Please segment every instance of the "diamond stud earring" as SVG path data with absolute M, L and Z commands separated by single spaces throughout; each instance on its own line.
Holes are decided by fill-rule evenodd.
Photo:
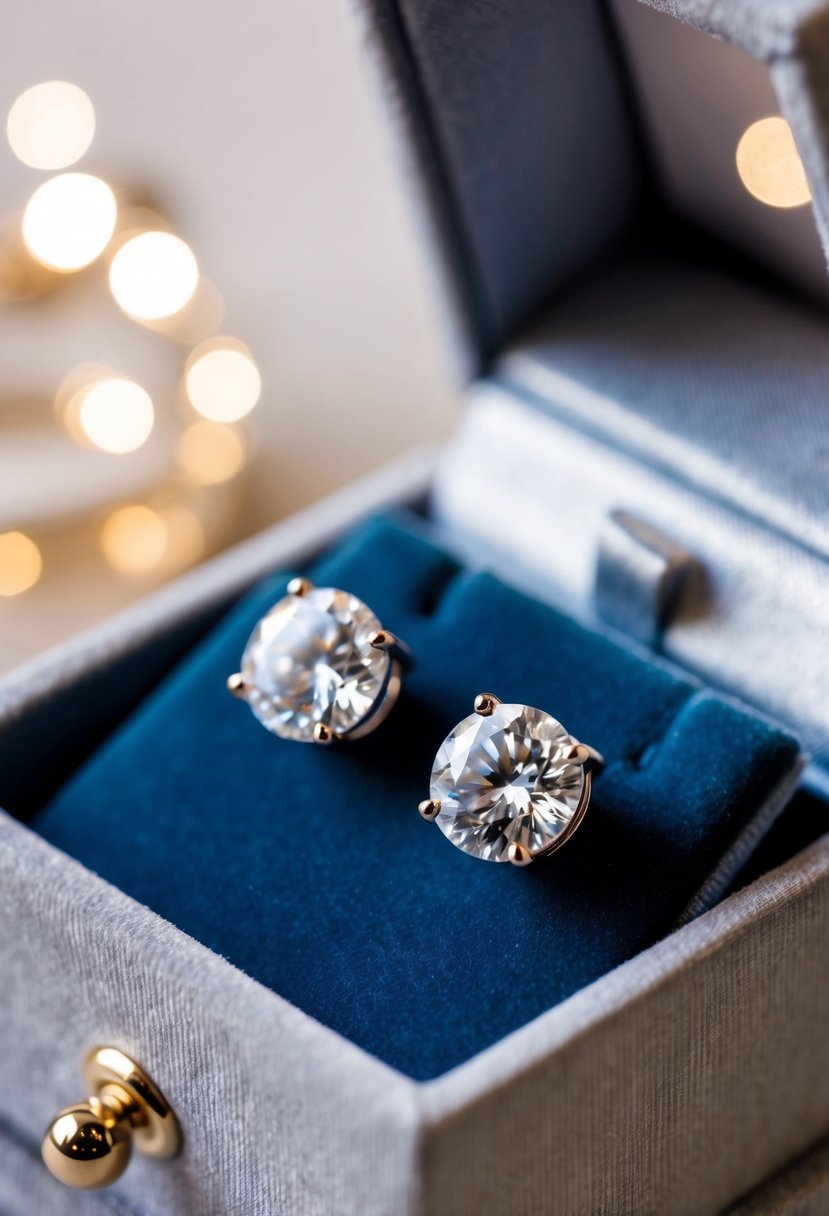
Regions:
M 430 797 L 418 806 L 424 820 L 435 822 L 450 842 L 463 851 L 480 859 L 523 866 L 560 848 L 573 835 L 583 818 L 590 800 L 592 774 L 604 765 L 600 754 L 572 738 L 552 715 L 522 704 L 505 704 L 492 694 L 484 693 L 475 698 L 474 713 L 459 723 L 445 739 L 436 756 L 431 775 Z
M 290 740 L 328 744 L 338 739 L 353 740 L 372 732 L 387 716 L 399 695 L 403 668 L 410 656 L 406 646 L 382 626 L 372 611 L 356 596 L 336 588 L 318 588 L 305 579 L 295 578 L 288 585 L 288 594 L 274 605 L 258 623 L 245 648 L 240 671 L 226 681 L 231 694 L 246 701 L 257 719 L 272 733 Z

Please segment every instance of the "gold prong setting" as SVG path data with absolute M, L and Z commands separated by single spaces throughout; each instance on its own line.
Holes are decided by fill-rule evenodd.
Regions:
M 239 671 L 228 678 L 227 686 L 232 695 L 246 701 L 253 714 L 267 730 L 283 738 L 326 746 L 335 740 L 357 740 L 377 728 L 392 709 L 400 693 L 402 673 L 410 653 L 394 632 L 384 629 L 371 609 L 354 594 L 335 588 L 319 588 L 307 578 L 297 576 L 289 581 L 286 594 L 261 618 L 246 645 Z
M 387 654 L 405 668 L 409 666 L 411 661 L 411 655 L 408 648 L 395 634 L 388 630 L 382 629 L 371 632 L 368 638 L 368 644 L 373 649 Z
M 378 630 L 373 632 L 369 635 L 368 642 L 371 647 L 382 652 L 390 652 L 393 648 L 397 640 L 393 634 L 388 631 L 382 630 Z
M 226 685 L 229 692 L 238 699 L 246 699 L 246 688 L 244 678 L 241 673 L 237 672 L 232 674 L 227 678 Z
M 567 762 L 581 767 L 588 771 L 600 771 L 604 766 L 604 759 L 598 751 L 574 740 L 571 748 L 564 752 L 564 757 Z
M 507 850 L 507 859 L 513 865 L 519 867 L 523 867 L 529 864 L 533 861 L 533 855 L 526 847 L 519 843 L 511 843 Z
M 428 821 L 436 821 L 446 838 L 460 850 L 480 859 L 505 863 L 522 868 L 555 851 L 570 838 L 582 820 L 590 799 L 591 775 L 602 763 L 599 753 L 570 736 L 556 719 L 542 710 L 518 703 L 503 703 L 494 693 L 480 693 L 474 700 L 474 713 L 461 721 L 445 739 L 436 756 L 431 775 L 430 798 L 419 804 L 420 815 Z
M 434 822 L 437 818 L 442 808 L 442 804 L 440 800 L 436 799 L 427 799 L 420 802 L 418 806 L 418 810 L 422 818 L 428 822 Z
M 590 750 L 580 743 L 574 742 L 572 746 L 565 753 L 565 758 L 570 762 L 583 767 L 590 760 Z

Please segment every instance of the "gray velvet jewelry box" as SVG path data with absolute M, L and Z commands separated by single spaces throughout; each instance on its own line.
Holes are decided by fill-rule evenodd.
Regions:
M 2 1081 L 8 1115 L 4 1132 L 12 1174 L 3 1195 L 11 1211 L 31 1211 L 13 1199 L 27 1171 L 39 1214 L 129 1210 L 148 1214 L 315 1213 L 714 1212 L 723 1208 L 825 1133 L 829 1086 L 824 958 L 829 919 L 829 842 L 821 842 L 461 1068 L 419 1086 L 358 1050 L 47 845 L 24 826 L 4 816 L 0 828 L 1 973 L 4 979 Z M 55 766 L 72 766 L 143 694 L 231 597 L 269 568 L 296 565 L 375 507 L 421 496 L 431 475 L 431 458 L 421 454 L 380 474 L 234 550 L 133 610 L 6 680 L 3 687 L 3 782 L 35 803 L 53 774 L 33 772 L 25 756 L 37 740 L 48 739 Z M 79 1090 L 79 1063 L 90 1044 L 111 1040 L 138 1057 L 165 1088 L 185 1128 L 184 1156 L 164 1164 L 135 1159 L 112 1199 L 78 1197 L 44 1175 L 36 1150 L 44 1123 Z
M 632 250 L 608 253 L 638 203 L 638 171 L 609 52 L 601 52 L 585 98 L 571 51 L 606 37 L 598 9 L 530 0 L 522 5 L 358 5 L 393 145 L 409 175 L 442 308 L 467 366 L 502 342 L 553 287 L 589 260 L 607 268 L 561 299 L 499 361 L 446 453 L 417 454 L 230 552 L 113 621 L 6 679 L 0 688 L 0 758 L 4 798 L 24 810 L 92 750 L 243 588 L 271 569 L 299 564 L 377 507 L 429 497 L 451 541 L 588 617 L 598 615 L 796 726 L 810 746 L 814 787 L 825 787 L 829 715 L 824 702 L 829 576 L 820 422 L 829 360 L 825 323 L 781 288 L 758 285 L 742 267 Z M 369 1057 L 3 816 L 0 822 L 0 975 L 3 981 L 0 1081 L 5 1100 L 0 1205 L 20 1213 L 141 1212 L 150 1216 L 271 1213 L 438 1216 L 459 1213 L 702 1213 L 722 1211 L 770 1178 L 742 1211 L 818 1212 L 828 1193 L 824 1152 L 772 1179 L 829 1132 L 829 992 L 825 965 L 829 910 L 829 840 L 822 839 L 703 916 L 468 1063 L 435 1081 L 418 1085 Z M 36 1157 L 40 1134 L 53 1111 L 80 1094 L 79 1062 L 90 1045 L 108 1040 L 133 1053 L 159 1081 L 181 1117 L 187 1149 L 169 1165 L 136 1160 L 112 1197 L 80 1197 L 51 1182 Z M 821 206 L 824 158 L 819 105 L 821 8 L 747 5 L 722 11 L 721 32 L 772 61 Z M 654 526 L 693 575 L 670 615 L 656 609 L 666 550 L 628 519 Z M 537 116 L 568 104 L 578 98 L 565 147 Z M 617 616 L 616 579 L 637 590 L 626 617 Z M 518 533 L 503 523 L 518 508 L 528 525 Z M 38 747 L 48 750 L 49 764 L 31 768 Z M 497 504 L 479 490 L 497 481 Z

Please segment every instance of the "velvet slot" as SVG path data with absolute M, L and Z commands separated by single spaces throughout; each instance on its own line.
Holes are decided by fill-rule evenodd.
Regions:
M 784 732 L 483 573 L 466 572 L 410 523 L 385 519 L 371 521 L 309 572 L 318 584 L 344 587 L 363 597 L 416 655 L 397 708 L 379 731 L 354 744 L 324 749 L 274 739 L 224 689 L 256 620 L 283 593 L 289 574 L 276 575 L 247 596 L 62 790 L 34 824 L 43 836 L 297 1006 L 393 1066 L 420 1080 L 433 1077 L 460 1063 L 586 985 L 668 932 L 737 839 L 798 761 L 798 744 Z M 588 815 L 572 842 L 544 864 L 523 870 L 475 861 L 459 852 L 416 814 L 439 743 L 483 690 L 547 709 L 608 759 Z

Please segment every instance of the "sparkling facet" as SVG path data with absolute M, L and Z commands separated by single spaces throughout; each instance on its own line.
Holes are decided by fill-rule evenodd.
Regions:
M 272 733 L 298 741 L 312 741 L 315 725 L 322 722 L 338 735 L 351 731 L 370 714 L 385 691 L 391 661 L 388 654 L 371 646 L 369 638 L 381 625 L 369 608 L 357 597 L 335 588 L 314 588 L 301 595 L 286 595 L 260 620 L 244 651 L 241 667 L 248 703 L 259 721 Z
M 435 821 L 452 844 L 471 855 L 489 861 L 507 861 L 510 844 L 522 845 L 534 856 L 550 848 L 567 828 L 579 808 L 586 780 L 584 768 L 565 758 L 574 741 L 557 721 L 545 712 L 519 704 L 499 704 L 489 716 L 473 714 L 459 723 L 439 748 L 432 771 L 430 797 L 441 801 L 441 809 Z

